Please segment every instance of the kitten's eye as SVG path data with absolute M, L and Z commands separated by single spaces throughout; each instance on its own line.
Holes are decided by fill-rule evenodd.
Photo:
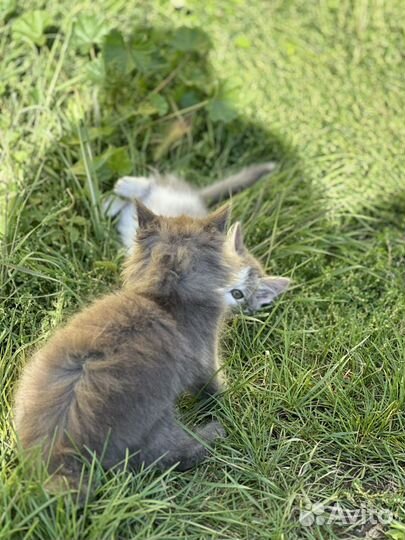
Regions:
M 234 299 L 238 300 L 243 298 L 244 296 L 244 295 L 242 291 L 238 289 L 234 289 L 230 291 Z

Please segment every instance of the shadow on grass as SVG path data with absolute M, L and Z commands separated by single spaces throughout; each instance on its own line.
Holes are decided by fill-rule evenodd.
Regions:
M 280 212 L 280 204 L 291 209 L 306 206 L 309 200 L 320 200 L 303 176 L 295 151 L 276 131 L 243 118 L 229 99 L 221 95 L 223 84 L 209 66 L 207 37 L 203 54 L 192 48 L 186 52 L 173 51 L 174 29 L 158 30 L 137 28 L 133 36 L 146 35 L 144 46 L 154 44 L 148 61 L 155 68 L 131 69 L 125 70 L 106 64 L 104 78 L 98 81 L 97 99 L 93 108 L 87 111 L 77 125 L 68 124 L 59 142 L 45 150 L 26 171 L 25 188 L 15 201 L 4 244 L 2 301 L 26 294 L 48 311 L 54 306 L 55 298 L 62 290 L 66 299 L 73 298 L 77 301 L 117 282 L 119 259 L 119 246 L 114 228 L 102 215 L 101 206 L 102 197 L 122 174 L 145 174 L 153 167 L 165 172 L 176 172 L 197 185 L 207 184 L 250 163 L 272 160 L 279 162 L 281 171 L 235 199 L 235 215 L 245 220 L 249 245 L 261 245 L 256 254 L 267 257 L 269 253 L 266 240 L 274 223 L 271 214 Z M 213 119 L 212 102 L 217 106 L 215 115 L 226 117 L 227 122 Z M 88 61 L 94 77 L 95 61 Z M 127 51 L 132 38 L 128 38 L 124 45 Z M 98 69 L 103 53 L 99 52 Z M 288 186 L 292 186 L 289 201 Z M 278 208 L 271 201 L 277 201 Z

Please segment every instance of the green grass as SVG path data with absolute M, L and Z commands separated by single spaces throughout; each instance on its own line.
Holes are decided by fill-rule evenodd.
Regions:
M 405 413 L 405 304 L 404 300 L 405 256 L 405 111 L 403 1 L 364 0 L 186 1 L 183 10 L 166 1 L 49 1 L 45 9 L 51 18 L 46 36 L 22 39 L 14 22 L 26 11 L 43 7 L 46 3 L 32 0 L 0 9 L 1 176 L 0 363 L 0 539 L 253 538 L 365 538 L 367 527 L 332 524 L 300 525 L 298 510 L 310 502 L 393 511 L 397 525 L 381 527 L 381 538 L 390 529 L 392 538 L 405 539 Z M 230 389 L 216 404 L 215 413 L 230 434 L 206 463 L 190 473 L 104 473 L 95 465 L 96 497 L 79 510 L 72 496 L 49 496 L 44 490 L 45 471 L 32 472 L 16 453 L 10 414 L 14 384 L 31 352 L 68 315 L 96 296 L 117 286 L 122 258 L 113 223 L 105 223 L 99 207 L 120 171 L 145 172 L 150 165 L 180 172 L 200 185 L 251 162 L 272 158 L 280 160 L 279 173 L 234 199 L 233 215 L 244 222 L 248 244 L 271 272 L 292 276 L 295 287 L 269 312 L 253 317 L 238 316 L 228 324 L 221 344 Z M 175 102 L 183 88 L 177 73 L 158 71 L 119 87 L 119 68 L 110 75 L 104 88 L 87 74 L 99 52 L 97 44 L 79 51 L 72 34 L 72 22 L 84 13 L 128 36 L 146 24 L 158 30 L 154 44 L 164 52 L 169 33 L 181 25 L 203 28 L 212 42 L 209 58 L 193 53 L 185 59 L 192 78 L 200 67 L 203 75 L 189 109 L 179 109 Z M 222 121 L 215 121 L 209 106 L 223 91 L 219 80 L 228 81 Z M 160 112 L 137 114 L 156 92 L 165 99 Z M 191 422 L 199 415 L 186 403 L 183 411 Z

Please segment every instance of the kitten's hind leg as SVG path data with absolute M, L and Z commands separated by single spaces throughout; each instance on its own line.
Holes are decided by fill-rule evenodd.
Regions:
M 220 423 L 213 421 L 195 430 L 195 435 L 188 434 L 174 420 L 170 423 L 166 421 L 155 437 L 152 444 L 148 445 L 147 454 L 143 462 L 152 462 L 158 460 L 156 464 L 157 468 L 164 470 L 176 465 L 177 470 L 183 471 L 187 470 L 195 466 L 204 460 L 209 453 L 209 447 L 218 439 L 226 436 L 226 432 Z

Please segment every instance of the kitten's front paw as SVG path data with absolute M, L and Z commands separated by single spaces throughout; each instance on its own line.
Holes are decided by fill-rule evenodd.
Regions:
M 121 197 L 130 199 L 135 197 L 140 198 L 145 197 L 150 188 L 152 182 L 150 178 L 144 177 L 139 177 L 125 176 L 118 180 L 114 186 L 114 190 L 115 194 Z

